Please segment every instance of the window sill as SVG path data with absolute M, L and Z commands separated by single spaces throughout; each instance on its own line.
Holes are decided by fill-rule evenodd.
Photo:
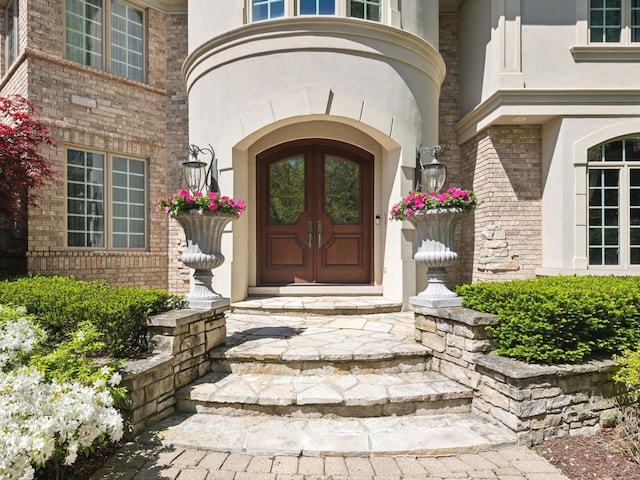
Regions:
M 575 62 L 636 62 L 640 61 L 640 44 L 626 45 L 619 45 L 604 44 L 602 45 L 595 45 L 575 46 L 570 49 Z

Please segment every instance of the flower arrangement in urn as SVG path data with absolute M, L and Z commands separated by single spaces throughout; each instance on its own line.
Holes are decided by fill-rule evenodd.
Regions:
M 206 192 L 198 191 L 194 193 L 187 189 L 183 189 L 169 197 L 158 199 L 155 204 L 156 211 L 161 211 L 173 218 L 179 223 L 185 232 L 186 246 L 180 258 L 183 263 L 194 270 L 190 293 L 186 298 L 189 308 L 204 309 L 210 309 L 228 305 L 229 301 L 214 290 L 212 282 L 213 276 L 212 270 L 220 266 L 224 262 L 225 258 L 221 251 L 221 240 L 226 225 L 240 216 L 246 208 L 246 202 L 239 200 L 235 200 L 216 191 L 210 191 L 209 185 Z
M 393 206 L 390 213 L 391 220 L 404 220 L 417 214 L 431 210 L 439 210 L 452 208 L 457 209 L 461 212 L 470 212 L 474 210 L 478 204 L 477 199 L 473 191 L 453 187 L 441 193 L 434 192 L 428 193 L 420 191 L 412 191 L 398 203 Z
M 156 211 L 162 211 L 167 214 L 173 216 L 182 213 L 192 213 L 202 214 L 206 212 L 215 212 L 221 214 L 227 214 L 237 218 L 242 214 L 246 207 L 246 203 L 241 200 L 235 200 L 227 196 L 220 195 L 219 192 L 213 192 L 205 193 L 201 192 L 191 193 L 189 190 L 183 189 L 168 198 L 161 198 L 157 200 L 155 205 Z

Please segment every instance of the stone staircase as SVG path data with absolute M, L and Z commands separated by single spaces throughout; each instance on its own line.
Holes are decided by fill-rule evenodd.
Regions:
M 481 450 L 515 442 L 513 435 L 471 414 L 472 390 L 429 370 L 429 358 L 424 347 L 414 341 L 413 313 L 400 311 L 400 305 L 376 297 L 336 298 L 277 298 L 236 303 L 227 319 L 227 344 L 211 352 L 211 372 L 177 393 L 177 408 L 181 415 L 159 423 L 156 433 L 161 432 L 163 442 L 174 446 L 240 453 L 275 455 L 338 455 L 349 456 L 446 454 Z

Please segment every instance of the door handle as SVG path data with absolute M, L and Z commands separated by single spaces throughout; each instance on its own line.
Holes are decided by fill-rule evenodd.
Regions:
M 322 229 L 323 231 L 322 221 L 319 220 L 317 223 L 317 233 L 318 237 L 317 242 L 317 247 L 320 248 L 321 248 L 322 244 Z
M 307 229 L 308 231 L 308 248 L 312 248 L 313 246 L 313 223 L 312 221 L 308 221 Z

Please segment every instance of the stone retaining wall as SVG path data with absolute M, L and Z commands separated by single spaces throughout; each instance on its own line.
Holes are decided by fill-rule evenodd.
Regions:
M 176 390 L 192 382 L 209 371 L 210 362 L 207 355 L 209 351 L 225 342 L 226 334 L 226 321 L 225 312 L 229 309 L 227 301 L 224 305 L 212 310 L 195 310 L 191 309 L 175 310 L 151 317 L 147 320 L 150 344 L 150 355 L 144 359 L 128 361 L 122 372 L 122 384 L 128 391 L 126 403 L 120 408 L 127 426 L 125 438 L 132 439 L 146 427 L 174 413 L 176 402 L 175 396 Z
M 433 356 L 431 361 L 432 369 L 474 389 L 473 411 L 500 423 L 515 433 L 519 443 L 529 446 L 539 444 L 548 439 L 562 436 L 594 433 L 602 427 L 612 425 L 616 418 L 614 387 L 612 377 L 617 365 L 612 361 L 595 361 L 580 365 L 568 365 L 552 366 L 532 365 L 491 354 L 493 347 L 492 337 L 486 327 L 498 323 L 495 316 L 459 307 L 431 308 L 414 305 L 416 333 L 416 340 L 429 348 Z

